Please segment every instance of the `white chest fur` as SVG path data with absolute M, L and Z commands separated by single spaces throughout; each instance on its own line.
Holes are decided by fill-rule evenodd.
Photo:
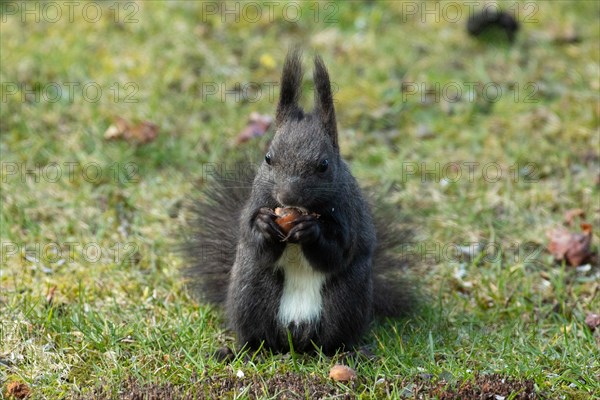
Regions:
M 322 307 L 322 302 L 321 289 L 326 278 L 324 274 L 313 269 L 302 253 L 299 245 L 292 244 L 288 244 L 282 255 L 278 261 L 278 266 L 283 270 L 284 276 L 284 285 L 278 312 L 278 320 L 285 326 L 292 322 L 307 322 L 316 321 L 320 318 Z

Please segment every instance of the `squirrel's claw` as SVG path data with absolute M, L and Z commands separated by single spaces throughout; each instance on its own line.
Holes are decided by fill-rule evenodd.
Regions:
M 321 230 L 320 225 L 315 216 L 309 215 L 304 215 L 295 220 L 295 224 L 293 228 L 289 231 L 288 235 L 283 239 L 291 243 L 311 243 L 317 240 L 321 234 Z
M 264 207 L 259 209 L 256 215 L 255 220 L 255 224 L 259 232 L 267 239 L 273 241 L 285 241 L 285 236 L 275 221 L 275 219 L 277 216 L 271 209 Z

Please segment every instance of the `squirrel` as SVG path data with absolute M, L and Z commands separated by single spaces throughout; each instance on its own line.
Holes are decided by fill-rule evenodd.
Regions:
M 375 317 L 396 317 L 404 314 L 413 306 L 409 288 L 393 277 L 403 266 L 387 251 L 404 239 L 390 228 L 389 221 L 379 221 L 373 217 L 366 197 L 340 154 L 336 116 L 328 71 L 320 55 L 314 57 L 315 110 L 306 114 L 299 105 L 303 75 L 300 51 L 296 48 L 289 51 L 285 60 L 281 80 L 281 89 L 275 116 L 275 134 L 254 176 L 247 179 L 221 179 L 211 182 L 201 201 L 194 201 L 191 210 L 194 216 L 192 233 L 183 247 L 188 259 L 187 275 L 208 302 L 224 307 L 229 327 L 236 333 L 239 344 L 254 349 L 265 347 L 275 352 L 307 352 L 319 348 L 326 354 L 357 345 Z M 276 210 L 282 208 L 300 210 L 287 234 L 278 223 Z

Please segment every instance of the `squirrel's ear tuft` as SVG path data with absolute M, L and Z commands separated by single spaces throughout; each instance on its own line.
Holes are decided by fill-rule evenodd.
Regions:
M 322 123 L 328 134 L 331 138 L 333 144 L 336 148 L 338 145 L 337 130 L 335 112 L 329 77 L 326 66 L 320 56 L 316 55 L 314 61 L 314 69 L 313 78 L 315 86 L 315 113 Z
M 281 87 L 280 96 L 277 108 L 275 121 L 276 126 L 280 126 L 283 121 L 290 115 L 298 111 L 298 103 L 300 95 L 300 88 L 303 76 L 301 57 L 301 51 L 295 47 L 289 50 L 284 63 L 281 81 Z

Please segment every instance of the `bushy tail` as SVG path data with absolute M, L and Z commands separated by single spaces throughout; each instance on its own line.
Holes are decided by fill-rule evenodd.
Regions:
M 414 232 L 408 225 L 408 221 L 398 221 L 398 210 L 385 209 L 379 201 L 374 209 L 374 220 L 377 236 L 377 246 L 373 260 L 373 274 L 374 312 L 377 317 L 384 318 L 394 318 L 407 316 L 417 310 L 419 306 L 418 286 L 409 273 L 410 268 L 414 262 L 408 255 L 406 251 L 406 245 L 414 236 Z
M 187 264 L 184 270 L 184 274 L 188 281 L 188 286 L 205 301 L 217 305 L 223 305 L 226 299 L 230 272 L 235 259 L 238 238 L 240 213 L 251 192 L 252 180 L 230 180 L 219 178 L 207 183 L 208 188 L 202 192 L 202 198 L 193 200 L 186 208 L 187 226 L 182 228 L 185 233 L 182 248 Z

